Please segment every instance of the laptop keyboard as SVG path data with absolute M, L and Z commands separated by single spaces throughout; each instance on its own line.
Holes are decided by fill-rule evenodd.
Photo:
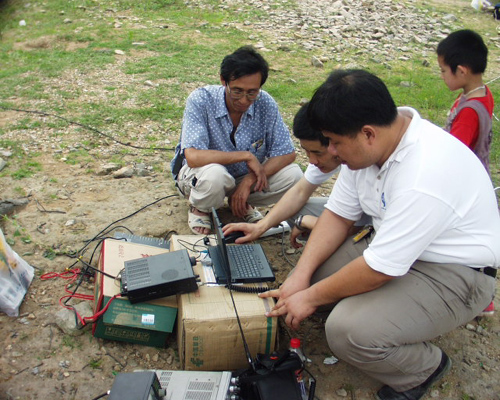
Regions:
M 233 258 L 234 262 L 232 265 L 232 271 L 239 276 L 246 277 L 261 277 L 261 265 L 260 260 L 256 259 L 254 255 L 253 246 L 251 245 L 239 245 L 237 246 L 227 246 L 228 251 L 229 255 Z

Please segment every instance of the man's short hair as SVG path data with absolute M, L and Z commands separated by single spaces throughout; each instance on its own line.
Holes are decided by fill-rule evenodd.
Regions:
M 338 135 L 351 136 L 356 136 L 363 126 L 367 125 L 382 126 L 389 126 L 394 122 L 397 116 L 397 108 L 385 84 L 376 76 L 366 71 L 357 69 L 345 70 L 340 69 L 332 72 L 325 82 L 315 91 L 308 108 L 308 116 L 312 127 L 321 131 L 327 131 Z
M 296 138 L 300 140 L 319 141 L 322 146 L 327 147 L 329 144 L 329 139 L 322 135 L 321 131 L 313 128 L 310 123 L 308 118 L 307 113 L 309 102 L 302 106 L 296 114 L 293 121 L 293 133 Z
M 481 36 L 477 33 L 471 30 L 466 29 L 453 32 L 440 42 L 437 47 L 437 55 L 442 57 L 445 64 L 449 66 L 454 75 L 459 65 L 469 68 L 475 74 L 484 73 L 487 65 L 487 60 L 488 50 Z
M 239 48 L 234 52 L 223 59 L 220 69 L 220 74 L 225 82 L 229 82 L 248 75 L 252 75 L 261 72 L 261 87 L 266 82 L 269 71 L 269 67 L 267 61 L 251 46 L 244 46 Z

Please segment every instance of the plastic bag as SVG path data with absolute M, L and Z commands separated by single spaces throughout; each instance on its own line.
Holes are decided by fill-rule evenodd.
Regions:
M 19 315 L 19 307 L 34 276 L 34 269 L 13 250 L 6 241 L 2 231 L 0 229 L 0 310 L 13 318 Z
M 483 9 L 484 8 L 490 7 L 492 6 L 490 2 L 486 0 L 472 0 L 471 2 L 471 6 L 475 9 L 479 11 Z

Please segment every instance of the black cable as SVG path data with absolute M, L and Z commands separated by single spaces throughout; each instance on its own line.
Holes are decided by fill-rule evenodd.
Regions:
M 95 240 L 109 228 L 113 225 L 124 220 L 129 218 L 137 214 L 146 208 L 151 206 L 161 201 L 169 198 L 178 196 L 178 194 L 172 194 L 174 195 L 169 195 L 161 198 L 153 202 L 146 205 L 134 212 L 124 217 L 113 222 L 107 226 L 91 239 L 86 241 L 86 243 L 78 253 L 80 253 L 91 243 Z
M 92 400 L 97 400 L 102 398 L 110 394 L 110 393 L 109 389 L 108 391 L 98 396 L 93 398 Z
M 224 286 L 229 289 L 237 292 L 248 293 L 262 293 L 267 291 L 271 289 L 264 287 L 253 287 L 234 285 L 230 283 L 229 283 Z
M 316 380 L 315 378 L 309 370 L 304 367 L 303 369 L 310 377 L 310 382 L 309 389 L 308 400 L 312 400 L 318 397 L 315 396 Z
M 90 126 L 74 121 L 68 119 L 55 114 L 47 113 L 39 111 L 33 110 L 27 110 L 8 107 L 2 106 L 0 104 L 0 108 L 4 109 L 4 110 L 20 112 L 36 114 L 44 116 L 54 117 L 62 120 L 70 124 L 76 125 L 92 131 L 100 135 L 112 140 L 121 145 L 137 149 L 144 150 L 151 150 L 174 151 L 176 148 L 168 148 L 156 147 L 154 148 L 137 146 L 121 142 L 110 135 L 106 134 L 99 130 Z
M 74 295 L 80 286 L 82 282 L 85 275 L 89 273 L 89 267 L 100 272 L 105 273 L 97 269 L 90 265 L 92 259 L 98 248 L 104 239 L 99 240 L 99 243 L 95 246 L 89 261 L 88 263 L 83 261 L 82 257 L 90 243 L 99 238 L 103 233 L 107 232 L 108 228 L 117 223 L 131 217 L 135 215 L 146 208 L 159 202 L 160 201 L 172 197 L 179 195 L 176 194 L 163 197 L 147 205 L 132 213 L 127 216 L 113 222 L 107 226 L 91 239 L 86 241 L 86 244 L 77 252 L 77 256 L 78 260 L 72 265 L 72 267 L 79 261 L 84 264 L 85 268 L 80 275 L 80 278 L 76 284 L 72 294 L 64 302 L 65 306 L 72 307 L 75 314 L 75 318 L 77 318 L 76 311 L 72 306 L 67 304 Z M 109 275 L 107 275 L 113 279 L 118 279 Z M 78 326 L 78 323 L 75 325 Z
M 247 342 L 244 333 L 236 306 L 235 301 L 233 296 L 233 292 L 229 286 L 229 291 L 236 317 L 239 328 L 242 338 L 243 344 L 247 358 L 247 360 L 251 366 L 253 371 L 256 372 L 255 364 L 251 356 L 251 353 Z

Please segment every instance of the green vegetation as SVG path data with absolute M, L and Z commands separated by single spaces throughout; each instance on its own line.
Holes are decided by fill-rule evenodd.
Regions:
M 224 3 L 214 0 L 187 2 L 180 0 L 149 0 L 138 2 L 130 0 L 82 0 L 76 1 L 48 0 L 42 3 L 5 2 L 0 14 L 0 30 L 2 34 L 0 45 L 0 107 L 34 110 L 62 117 L 66 119 L 27 114 L 0 128 L 0 148 L 9 148 L 14 154 L 0 176 L 20 180 L 39 172 L 41 167 L 32 151 L 27 158 L 23 149 L 26 139 L 17 139 L 13 132 L 30 133 L 60 139 L 58 156 L 71 165 L 93 161 L 91 150 L 102 147 L 103 135 L 80 126 L 76 129 L 70 121 L 89 126 L 112 138 L 149 149 L 174 146 L 178 138 L 185 99 L 194 88 L 207 84 L 217 84 L 221 58 L 239 46 L 261 41 L 273 50 L 264 54 L 271 67 L 271 74 L 265 88 L 278 101 L 286 122 L 290 125 L 301 99 L 310 98 L 315 89 L 335 67 L 354 66 L 367 69 L 377 74 L 386 82 L 398 105 L 412 105 L 426 118 L 443 126 L 450 105 L 457 94 L 449 91 L 441 80 L 434 53 L 415 41 L 408 43 L 408 50 L 394 55 L 392 59 L 378 60 L 371 54 L 349 43 L 338 43 L 332 40 L 324 70 L 311 67 L 310 60 L 313 55 L 326 55 L 306 50 L 297 43 L 290 44 L 290 51 L 277 51 L 273 33 L 245 26 L 245 21 L 259 21 L 266 18 L 269 11 L 289 10 L 297 6 L 294 0 L 269 3 L 269 10 L 257 9 L 243 2 Z M 494 78 L 494 61 L 498 56 L 498 48 L 493 40 L 496 35 L 496 22 L 477 13 L 470 7 L 466 9 L 457 6 L 458 21 L 447 22 L 443 30 L 435 33 L 435 45 L 442 33 L 463 27 L 475 29 L 483 35 L 490 49 L 490 66 L 485 77 L 486 81 Z M 500 181 L 497 166 L 500 160 L 500 122 L 495 120 L 491 159 L 493 179 L 498 187 Z M 439 2 L 412 2 L 424 14 L 436 19 L 449 12 Z M 121 155 L 110 155 L 115 162 L 122 163 L 121 157 L 135 152 L 125 146 Z M 79 138 L 80 148 L 66 140 L 68 133 Z M 494 96 L 498 91 L 500 80 L 491 85 Z M 19 24 L 20 20 L 26 21 L 26 27 Z M 171 145 L 164 146 L 167 138 Z

